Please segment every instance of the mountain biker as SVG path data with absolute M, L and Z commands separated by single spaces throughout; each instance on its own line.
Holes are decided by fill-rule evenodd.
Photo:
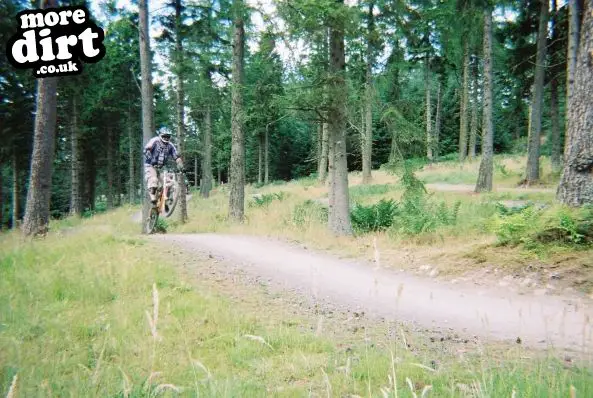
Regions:
M 145 162 L 145 178 L 152 205 L 155 205 L 157 201 L 156 194 L 156 190 L 158 185 L 158 181 L 162 179 L 161 169 L 170 159 L 175 160 L 179 172 L 183 172 L 183 162 L 175 146 L 170 141 L 171 137 L 171 133 L 166 127 L 162 127 L 157 131 L 158 136 L 151 139 L 144 148 Z

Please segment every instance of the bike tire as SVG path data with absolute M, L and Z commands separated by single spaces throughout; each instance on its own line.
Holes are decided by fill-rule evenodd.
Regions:
M 172 202 L 169 204 L 165 203 L 165 217 L 170 217 L 173 213 L 176 207 L 179 197 L 179 188 L 180 186 L 177 182 L 174 186 L 173 191 L 173 195 Z
M 150 209 L 149 217 L 148 217 L 146 226 L 146 230 L 148 234 L 152 234 L 154 231 L 158 221 L 159 214 L 158 209 L 154 207 Z

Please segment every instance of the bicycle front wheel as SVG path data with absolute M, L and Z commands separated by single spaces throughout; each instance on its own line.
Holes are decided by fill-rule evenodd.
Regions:
M 177 204 L 179 197 L 180 186 L 179 183 L 175 184 L 169 188 L 168 197 L 165 203 L 165 217 L 170 217 L 173 213 Z
M 146 232 L 151 235 L 154 231 L 158 220 L 159 214 L 158 209 L 153 207 L 150 210 L 149 216 L 146 222 Z

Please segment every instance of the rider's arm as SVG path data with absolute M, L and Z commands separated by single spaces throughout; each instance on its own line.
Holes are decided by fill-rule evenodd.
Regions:
M 183 169 L 183 163 L 182 159 L 180 155 L 177 151 L 176 147 L 172 144 L 171 145 L 171 150 L 170 148 L 171 153 L 170 154 L 171 156 L 176 162 L 178 169 Z
M 144 149 L 146 151 L 151 151 L 154 147 L 155 142 L 160 138 L 156 137 L 152 137 L 145 146 Z
M 144 150 L 145 159 L 148 161 L 149 161 L 151 156 L 154 145 L 158 137 L 153 137 L 155 138 L 150 139 L 148 143 L 145 145 Z

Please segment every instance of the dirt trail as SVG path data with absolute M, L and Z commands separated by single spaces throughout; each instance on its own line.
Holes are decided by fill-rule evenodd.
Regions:
M 375 268 L 297 247 L 273 240 L 248 236 L 210 234 L 156 235 L 154 239 L 171 243 L 183 250 L 205 252 L 240 264 L 242 269 L 253 276 L 265 278 L 281 288 L 298 292 L 316 299 L 372 315 L 414 322 L 423 327 L 430 328 L 450 327 L 461 333 L 469 334 L 491 339 L 516 341 L 519 337 L 524 345 L 534 347 L 551 347 L 586 352 L 593 352 L 593 327 L 589 321 L 593 316 L 593 307 L 589 302 L 559 297 L 520 295 L 496 288 L 481 290 L 469 286 L 451 285 L 446 282 L 423 279 L 384 269 Z

